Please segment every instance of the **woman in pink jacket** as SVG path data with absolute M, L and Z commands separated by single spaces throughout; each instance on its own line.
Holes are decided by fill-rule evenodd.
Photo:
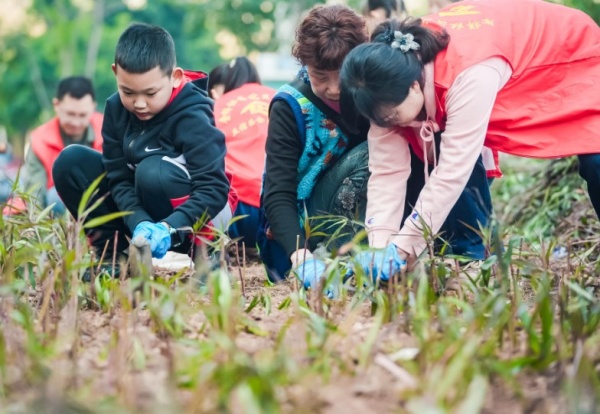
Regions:
M 372 121 L 368 138 L 371 175 L 368 186 L 367 224 L 371 246 L 378 249 L 373 266 L 396 272 L 417 259 L 426 246 L 424 227 L 432 234 L 437 233 L 467 184 L 484 145 L 492 150 L 528 157 L 546 158 L 579 155 L 581 176 L 587 181 L 589 194 L 596 212 L 600 212 L 600 47 L 600 28 L 590 17 L 577 10 L 538 0 L 464 0 L 422 20 L 391 21 L 381 24 L 372 34 L 373 43 L 359 46 L 346 57 L 340 75 L 342 91 L 353 100 L 358 111 Z M 435 167 L 424 185 L 409 217 L 402 223 L 407 179 L 410 173 L 410 148 Z M 356 260 L 368 270 L 371 254 L 364 254 Z M 442 132 L 439 153 L 434 144 L 435 132 Z

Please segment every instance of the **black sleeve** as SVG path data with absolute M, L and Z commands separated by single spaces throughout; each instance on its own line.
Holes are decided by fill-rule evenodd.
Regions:
M 124 221 L 132 232 L 135 228 L 137 224 L 143 221 L 154 221 L 144 209 L 135 191 L 134 182 L 134 172 L 127 165 L 123 151 L 123 136 L 122 132 L 118 132 L 114 125 L 125 125 L 125 119 L 122 119 L 127 116 L 124 108 L 119 108 L 119 104 L 114 104 L 114 96 L 107 101 L 102 128 L 103 144 L 103 161 L 109 183 L 111 190 L 111 195 L 118 207 L 120 211 L 127 211 L 133 213 L 124 217 Z
M 296 246 L 303 248 L 305 244 L 304 233 L 300 227 L 298 220 L 297 191 L 298 164 L 303 150 L 294 114 L 290 106 L 285 101 L 274 101 L 270 109 L 268 134 L 266 144 L 266 172 L 263 197 L 263 203 L 266 215 L 275 238 L 283 247 L 289 256 L 296 250 Z
M 175 209 L 172 214 L 164 220 L 175 229 L 193 225 L 205 212 L 210 217 L 214 217 L 227 205 L 230 184 L 225 172 L 225 157 L 226 151 L 224 134 L 215 127 L 214 118 L 211 101 L 206 98 L 190 107 L 182 118 L 178 119 L 172 131 L 176 148 L 180 148 L 186 160 L 186 167 L 190 175 L 191 184 L 191 190 L 189 199 Z

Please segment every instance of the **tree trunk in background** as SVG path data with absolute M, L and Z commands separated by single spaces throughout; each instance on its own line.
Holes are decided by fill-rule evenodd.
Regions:
M 74 28 L 74 23 L 70 20 L 75 18 L 75 14 L 71 14 L 64 1 L 59 1 L 55 2 L 58 13 L 59 21 L 55 23 L 64 28 L 59 35 L 62 40 L 63 38 L 63 46 L 59 50 L 59 59 L 58 63 L 59 73 L 59 79 L 73 75 L 74 62 L 73 62 L 77 44 L 77 34 Z
M 102 37 L 105 13 L 105 0 L 95 0 L 92 21 L 92 29 L 87 51 L 84 75 L 93 80 L 96 69 L 98 53 Z
M 24 52 L 26 54 L 29 61 L 29 70 L 30 77 L 35 95 L 41 108 L 46 111 L 51 109 L 51 99 L 48 95 L 42 77 L 40 67 L 36 58 L 32 51 L 30 49 L 26 48 Z

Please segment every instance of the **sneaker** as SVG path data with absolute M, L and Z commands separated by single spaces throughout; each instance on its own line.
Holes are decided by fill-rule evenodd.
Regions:
M 474 260 L 472 261 L 467 263 L 461 267 L 461 272 L 468 276 L 473 280 L 475 280 L 479 278 L 481 274 L 481 266 L 483 261 L 481 260 Z
M 82 281 L 87 283 L 91 282 L 94 276 L 96 277 L 120 278 L 121 274 L 121 263 L 119 259 L 115 263 L 114 268 L 112 261 L 110 262 L 105 261 L 98 264 L 94 264 L 93 266 L 86 268 L 82 276 Z
M 209 260 L 211 261 L 212 265 L 212 269 L 215 270 L 221 267 L 222 263 L 228 269 L 231 265 L 232 261 L 230 255 L 225 251 L 223 255 L 223 258 L 221 260 L 221 253 L 219 252 L 215 252 L 211 254 Z M 223 260 L 223 263 L 220 261 Z
M 481 266 L 482 260 L 475 260 L 465 263 L 459 263 L 458 270 L 456 267 L 456 261 L 452 259 L 444 259 L 444 264 L 450 268 L 450 276 L 446 280 L 446 290 L 455 291 L 459 291 L 461 287 L 471 284 L 477 281 L 481 275 Z
M 204 286 L 208 281 L 211 274 L 221 268 L 221 252 L 201 253 L 199 248 L 194 255 L 194 273 L 193 278 L 200 286 Z M 229 257 L 226 253 L 224 257 L 225 263 L 225 269 L 229 275 Z

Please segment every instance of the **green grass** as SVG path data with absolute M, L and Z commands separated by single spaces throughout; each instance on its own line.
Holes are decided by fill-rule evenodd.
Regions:
M 363 397 L 371 410 L 419 413 L 466 413 L 493 412 L 503 405 L 530 412 L 545 412 L 544 399 L 536 396 L 532 382 L 547 384 L 546 398 L 558 412 L 592 413 L 598 410 L 600 343 L 597 256 L 589 251 L 592 241 L 577 244 L 580 233 L 563 234 L 560 244 L 570 240 L 568 259 L 556 260 L 552 255 L 558 239 L 534 226 L 524 229 L 503 219 L 498 226 L 499 240 L 484 232 L 492 255 L 478 272 L 451 289 L 459 271 L 431 255 L 419 267 L 399 281 L 383 286 L 373 285 L 367 275 L 358 274 L 354 286 L 342 289 L 340 300 L 328 300 L 321 291 L 301 291 L 294 282 L 273 286 L 261 282 L 257 265 L 240 269 L 151 275 L 125 280 L 98 278 L 88 285 L 79 280 L 90 259 L 81 221 L 51 218 L 47 212 L 34 209 L 25 215 L 3 218 L 0 252 L 0 412 L 109 412 L 114 413 L 153 412 L 193 413 L 226 412 L 265 413 L 290 412 L 325 412 L 332 403 L 342 406 Z M 344 268 L 348 257 L 331 255 L 327 284 L 341 284 L 337 269 Z M 527 187 L 495 184 L 497 200 L 512 200 Z M 359 236 L 337 252 L 362 249 Z M 340 395 L 331 401 L 326 397 L 334 391 Z M 379 384 L 369 392 L 367 384 Z M 354 390 L 362 384 L 368 391 Z M 529 219 L 544 222 L 539 215 Z M 546 210 L 537 209 L 547 219 Z

